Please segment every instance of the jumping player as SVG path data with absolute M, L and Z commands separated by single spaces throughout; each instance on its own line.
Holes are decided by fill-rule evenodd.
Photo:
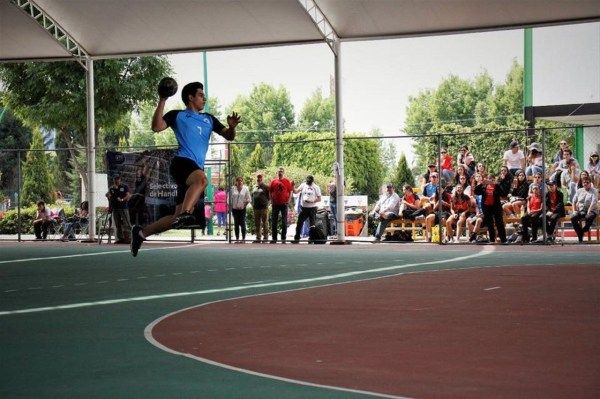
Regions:
M 202 112 L 206 103 L 206 99 L 203 89 L 203 84 L 199 82 L 193 82 L 184 86 L 181 92 L 181 98 L 186 106 L 186 110 L 175 110 L 164 113 L 166 98 L 161 95 L 152 119 L 152 131 L 160 132 L 170 127 L 175 133 L 179 147 L 170 165 L 170 172 L 177 185 L 177 193 L 175 214 L 166 216 L 147 226 L 143 227 L 137 225 L 132 228 L 131 238 L 131 252 L 133 256 L 137 256 L 138 251 L 146 237 L 174 228 L 179 228 L 196 223 L 193 213 L 193 209 L 203 193 L 207 185 L 207 179 L 203 169 L 211 135 L 213 131 L 228 140 L 233 140 L 235 136 L 235 127 L 241 122 L 238 114 L 234 112 L 227 117 L 227 128 L 211 114 Z

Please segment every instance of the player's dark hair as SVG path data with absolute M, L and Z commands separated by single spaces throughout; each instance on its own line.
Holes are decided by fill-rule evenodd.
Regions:
M 203 91 L 203 84 L 199 82 L 192 82 L 187 84 L 182 88 L 181 95 L 182 100 L 186 107 L 188 107 L 187 106 L 189 102 L 189 96 L 195 96 L 198 89 L 202 89 Z

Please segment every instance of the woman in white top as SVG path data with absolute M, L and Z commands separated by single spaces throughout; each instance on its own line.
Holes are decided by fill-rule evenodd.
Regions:
M 231 189 L 232 213 L 234 220 L 234 229 L 236 240 L 236 242 L 239 242 L 240 229 L 241 227 L 242 238 L 242 242 L 245 242 L 246 232 L 246 225 L 245 221 L 246 217 L 246 207 L 251 202 L 251 198 L 249 190 L 247 186 L 243 184 L 243 180 L 242 177 L 237 177 L 234 185 Z

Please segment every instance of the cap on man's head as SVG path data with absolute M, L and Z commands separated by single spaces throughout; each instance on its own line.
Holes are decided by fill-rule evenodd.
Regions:
M 434 163 L 432 162 L 428 164 L 428 167 L 434 167 L 438 166 Z
M 513 140 L 510 144 L 510 147 L 511 149 L 519 146 L 518 142 Z
M 541 147 L 539 143 L 535 142 L 532 142 L 528 147 L 529 150 L 534 150 L 540 152 L 541 152 Z
M 389 182 L 386 186 L 386 188 L 393 188 L 393 185 L 390 183 Z
M 546 185 L 551 186 L 556 186 L 556 181 L 552 180 L 548 180 L 547 182 L 546 180 Z

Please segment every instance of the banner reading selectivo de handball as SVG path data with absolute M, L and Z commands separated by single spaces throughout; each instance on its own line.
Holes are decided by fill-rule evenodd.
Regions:
M 174 150 L 156 150 L 123 153 L 125 152 L 108 151 L 106 155 L 108 182 L 109 188 L 113 183 L 114 176 L 121 175 L 122 183 L 128 186 L 131 197 L 128 203 L 131 223 L 145 225 L 153 222 L 164 216 L 175 213 L 175 198 L 177 194 L 177 187 L 169 172 L 169 166 L 174 154 Z

